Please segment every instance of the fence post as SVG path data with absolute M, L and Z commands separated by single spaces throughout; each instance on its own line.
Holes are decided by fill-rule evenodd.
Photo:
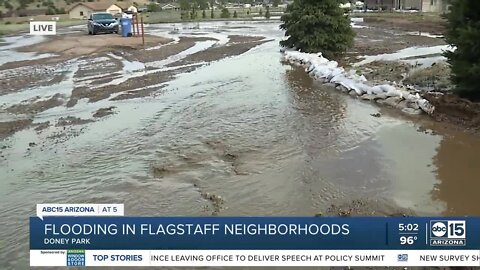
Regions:
M 142 42 L 143 46 L 145 46 L 144 31 L 144 26 L 143 13 L 140 17 L 141 21 L 141 26 Z

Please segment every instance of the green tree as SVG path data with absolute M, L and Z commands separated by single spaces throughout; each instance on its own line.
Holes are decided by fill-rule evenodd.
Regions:
M 180 0 L 179 3 L 179 5 L 180 9 L 184 11 L 192 9 L 191 8 L 191 4 L 189 0 Z
M 212 19 L 215 18 L 214 12 L 214 8 L 212 6 L 211 10 L 211 14 L 210 15 Z
M 262 16 L 263 14 L 263 10 L 261 8 L 259 11 L 259 16 Z
M 350 18 L 344 15 L 343 11 L 340 7 L 341 0 L 294 0 L 294 2 L 287 7 L 286 12 L 281 18 L 282 22 L 281 29 L 286 30 L 285 34 L 288 38 L 280 42 L 283 47 L 295 48 L 305 52 L 321 52 L 327 57 L 333 57 L 344 52 L 353 45 L 354 38 L 355 34 L 350 25 Z
M 271 17 L 270 13 L 269 6 L 266 7 L 265 17 L 266 19 L 270 19 L 270 15 Z
M 456 49 L 453 51 L 447 51 L 445 54 L 451 67 L 452 73 L 451 81 L 455 84 L 457 93 L 461 96 L 474 100 L 480 100 L 480 81 L 478 80 L 480 72 L 480 1 L 462 0 L 451 0 L 450 12 L 446 15 L 448 22 L 446 37 L 447 42 Z
M 273 7 L 278 7 L 281 2 L 280 0 L 273 0 L 273 4 L 272 2 Z
M 147 10 L 150 12 L 156 12 L 160 10 L 160 8 L 158 4 L 153 2 L 149 3 L 147 6 Z
M 207 15 L 205 10 L 203 10 L 202 13 L 202 18 L 205 19 L 207 18 Z
M 56 14 L 56 10 L 54 8 L 50 7 L 49 6 L 46 12 L 46 15 L 54 15 Z
M 233 14 L 233 18 L 238 18 L 238 15 L 236 9 Z
M 14 9 L 13 8 L 13 7 L 7 0 L 4 4 L 4 7 L 10 10 Z
M 230 13 L 228 9 L 227 8 L 223 8 L 221 12 L 221 18 L 230 18 Z

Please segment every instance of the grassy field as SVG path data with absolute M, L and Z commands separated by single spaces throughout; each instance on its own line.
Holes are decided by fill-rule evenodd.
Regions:
M 206 10 L 206 18 L 202 18 L 202 12 L 201 10 L 197 12 L 196 19 L 190 19 L 190 18 L 183 20 L 181 18 L 181 11 L 176 11 L 172 10 L 156 12 L 146 13 L 144 14 L 146 23 L 173 23 L 185 21 L 195 21 L 218 20 L 233 20 L 237 19 L 242 20 L 250 20 L 256 17 L 264 17 L 266 9 L 264 8 L 254 8 L 256 7 L 248 9 L 246 8 L 241 8 L 229 9 L 230 14 L 230 18 L 221 18 L 221 10 L 214 10 L 214 19 L 211 18 L 211 10 Z M 279 8 L 270 8 L 271 17 L 276 16 L 280 16 L 283 12 L 283 10 Z M 237 12 L 237 18 L 232 18 L 235 11 Z M 260 15 L 260 11 L 262 11 L 262 15 Z
M 390 12 L 368 12 L 366 13 L 352 13 L 350 17 L 360 17 L 374 19 L 379 19 L 379 20 L 383 19 L 387 20 L 388 19 L 407 19 L 410 21 L 416 21 L 421 22 L 425 21 L 434 22 L 443 22 L 444 20 L 440 13 L 430 13 L 418 12 L 412 13 Z

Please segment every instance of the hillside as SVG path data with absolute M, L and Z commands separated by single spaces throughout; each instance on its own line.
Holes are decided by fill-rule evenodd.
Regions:
M 112 3 L 120 2 L 137 3 L 137 5 L 142 6 L 148 4 L 150 0 L 122 0 L 118 1 L 110 0 L 0 0 L 0 10 L 3 14 L 14 11 L 21 10 L 50 10 L 50 12 L 58 13 L 62 13 L 67 10 L 70 5 L 81 2 L 101 2 Z

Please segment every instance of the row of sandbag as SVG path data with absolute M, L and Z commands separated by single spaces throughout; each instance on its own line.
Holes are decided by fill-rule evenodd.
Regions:
M 419 112 L 423 111 L 428 114 L 432 114 L 435 108 L 425 99 L 421 98 L 418 93 L 413 94 L 406 89 L 396 87 L 390 84 L 386 84 L 373 86 L 369 84 L 367 80 L 363 75 L 359 75 L 353 70 L 347 71 L 340 67 L 336 61 L 331 61 L 323 57 L 321 53 L 317 54 L 311 54 L 294 51 L 284 51 L 284 60 L 294 64 L 303 66 L 308 73 L 313 77 L 326 83 L 330 83 L 335 84 L 336 88 L 368 100 L 375 100 L 379 103 L 383 103 L 412 112 Z

